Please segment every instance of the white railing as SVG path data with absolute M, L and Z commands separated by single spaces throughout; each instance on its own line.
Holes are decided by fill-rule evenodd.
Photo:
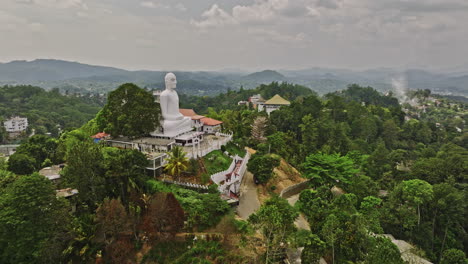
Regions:
M 213 142 L 213 145 L 202 149 L 202 148 L 199 149 L 196 145 L 192 154 L 191 150 L 188 151 L 186 156 L 189 158 L 194 158 L 203 157 L 207 155 L 209 153 L 215 150 L 219 150 L 220 149 L 222 145 L 226 145 L 228 143 L 232 140 L 232 134 L 227 134 L 219 133 L 218 136 L 222 136 L 225 138 L 221 139 L 220 139 L 215 142 Z
M 241 159 L 240 157 L 236 155 L 233 159 L 233 160 L 228 169 L 220 172 L 218 172 L 210 176 L 211 180 L 217 184 L 225 179 L 226 174 L 227 174 L 233 171 L 235 167 L 236 163 L 239 159 Z
M 235 186 L 235 190 L 239 191 L 240 182 L 241 182 L 244 175 L 247 169 L 247 164 L 250 158 L 250 154 L 247 150 L 243 159 L 237 155 L 233 158 L 233 160 L 228 170 L 216 173 L 211 176 L 212 181 L 219 185 L 220 182 L 225 181 L 224 184 L 220 185 L 217 189 L 222 193 L 220 194 L 228 195 L 232 185 L 235 184 L 239 185 L 239 186 Z M 240 160 L 242 160 L 242 163 L 238 170 L 237 175 L 231 175 L 231 180 L 229 181 L 226 180 L 226 175 L 233 172 L 237 163 Z
M 241 178 L 241 180 L 244 175 L 247 169 L 247 164 L 249 160 L 251 155 L 250 154 L 247 150 L 245 155 L 238 174 L 239 174 Z

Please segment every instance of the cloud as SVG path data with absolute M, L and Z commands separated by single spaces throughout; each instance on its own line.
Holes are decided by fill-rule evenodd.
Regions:
M 155 3 L 151 1 L 144 1 L 139 4 L 143 7 L 152 8 L 156 8 L 160 6 L 160 5 Z
M 203 19 L 200 21 L 191 20 L 191 24 L 192 24 L 200 28 L 218 27 L 220 26 L 232 24 L 236 24 L 237 22 L 232 16 L 222 9 L 216 4 L 213 4 L 210 9 L 203 12 L 201 16 Z
M 153 9 L 158 8 L 162 8 L 169 9 L 170 7 L 169 5 L 165 5 L 161 3 L 157 3 L 153 1 L 144 1 L 140 3 L 140 6 L 148 8 L 152 8 Z
M 205 11 L 202 15 L 202 20 L 197 21 L 193 21 L 193 24 L 199 27 L 203 28 L 245 23 L 265 23 L 275 18 L 278 14 L 280 12 L 288 7 L 289 0 L 258 0 L 252 5 L 237 5 L 233 7 L 231 13 L 228 12 L 220 8 L 217 4 L 213 4 L 209 10 Z
M 87 10 L 88 8 L 87 4 L 82 0 L 16 0 L 17 3 L 35 5 L 42 6 L 50 8 L 58 8 L 62 9 L 73 8 L 81 8 Z
M 179 3 L 175 5 L 175 9 L 179 10 L 179 11 L 183 12 L 187 11 L 187 8 L 181 3 Z

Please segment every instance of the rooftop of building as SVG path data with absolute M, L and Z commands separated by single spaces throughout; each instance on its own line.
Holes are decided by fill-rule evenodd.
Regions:
M 213 126 L 219 125 L 223 123 L 222 121 L 219 121 L 211 118 L 205 117 L 201 119 L 201 121 L 204 125 Z
M 290 105 L 290 102 L 280 96 L 280 95 L 277 94 L 270 99 L 265 102 L 265 105 Z

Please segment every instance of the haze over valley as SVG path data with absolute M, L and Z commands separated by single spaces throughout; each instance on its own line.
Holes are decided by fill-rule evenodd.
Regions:
M 399 80 L 408 90 L 429 89 L 437 94 L 468 96 L 468 71 L 432 71 L 416 69 L 399 70 L 388 68 L 380 68 L 361 71 L 344 69 L 322 68 L 318 67 L 300 70 L 292 70 L 282 69 L 251 72 L 238 70 L 202 71 L 181 71 L 173 70 L 179 75 L 179 89 L 181 93 L 192 95 L 215 95 L 230 90 L 237 90 L 242 86 L 246 89 L 252 89 L 261 84 L 267 84 L 273 82 L 286 82 L 303 85 L 321 94 L 344 89 L 350 84 L 358 84 L 364 86 L 370 86 L 382 92 L 395 91 L 395 80 Z M 62 92 L 99 93 L 107 93 L 120 84 L 130 82 L 151 89 L 162 89 L 164 84 L 161 80 L 168 71 L 131 71 L 117 68 L 91 65 L 59 60 L 39 59 L 31 61 L 14 61 L 0 64 L 0 85 L 10 85 L 27 84 L 39 86 L 46 89 L 59 88 Z

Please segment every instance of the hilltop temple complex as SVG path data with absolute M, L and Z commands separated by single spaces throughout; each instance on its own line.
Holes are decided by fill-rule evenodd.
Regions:
M 176 76 L 172 73 L 168 73 L 165 77 L 166 90 L 154 92 L 155 101 L 159 103 L 161 107 L 161 120 L 155 131 L 151 132 L 149 136 L 135 139 L 131 139 L 126 137 L 112 138 L 107 134 L 103 133 L 98 133 L 92 137 L 97 141 L 102 140 L 106 141 L 109 145 L 125 149 L 136 149 L 146 154 L 148 158 L 148 164 L 147 169 L 149 173 L 154 176 L 160 175 L 165 164 L 166 153 L 171 150 L 174 146 L 181 146 L 186 153 L 188 158 L 197 158 L 202 157 L 214 150 L 219 149 L 226 144 L 232 139 L 232 135 L 221 133 L 221 128 L 222 122 L 211 118 L 196 114 L 192 109 L 179 109 L 179 98 L 175 89 L 177 83 Z

